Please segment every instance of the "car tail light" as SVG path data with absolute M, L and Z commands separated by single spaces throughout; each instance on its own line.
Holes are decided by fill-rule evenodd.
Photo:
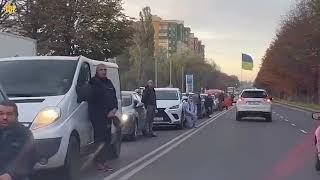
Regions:
M 239 103 L 244 103 L 244 100 L 241 96 L 238 100 Z
M 267 98 L 268 99 L 264 99 L 265 102 L 270 103 L 271 103 L 271 100 Z

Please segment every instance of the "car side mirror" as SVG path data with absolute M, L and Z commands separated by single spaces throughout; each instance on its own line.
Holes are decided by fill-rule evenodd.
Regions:
M 320 112 L 317 112 L 312 114 L 312 118 L 315 120 L 320 120 Z

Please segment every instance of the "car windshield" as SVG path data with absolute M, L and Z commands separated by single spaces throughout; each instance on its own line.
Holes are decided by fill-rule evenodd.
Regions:
M 63 95 L 70 89 L 73 79 L 77 64 L 77 61 L 63 60 L 19 60 L 15 61 L 0 61 L 0 82 L 3 86 L 6 92 L 9 97 L 29 97 L 48 96 L 52 96 Z
M 122 95 L 122 107 L 126 107 L 131 105 L 132 103 L 132 96 L 128 94 L 124 95 Z
M 178 92 L 176 91 L 166 91 L 168 90 L 163 91 L 159 90 L 160 91 L 156 91 L 156 99 L 159 100 L 177 100 L 179 99 L 178 94 Z
M 266 92 L 264 91 L 244 91 L 241 96 L 243 98 L 266 98 L 267 96 Z

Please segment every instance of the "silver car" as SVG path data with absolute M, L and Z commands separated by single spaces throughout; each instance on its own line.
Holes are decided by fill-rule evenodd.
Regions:
M 128 139 L 134 141 L 137 137 L 140 132 L 144 133 L 146 114 L 146 110 L 143 103 L 141 102 L 141 98 L 136 92 L 130 91 L 122 91 L 122 113 L 123 111 L 122 118 L 122 134 L 125 139 Z

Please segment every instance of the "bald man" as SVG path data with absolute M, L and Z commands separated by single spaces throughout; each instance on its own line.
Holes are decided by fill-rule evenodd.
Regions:
M 103 64 L 99 64 L 96 69 L 96 75 L 91 79 L 89 83 L 91 87 L 91 95 L 88 101 L 89 109 L 89 115 L 94 129 L 94 133 L 95 143 L 104 143 L 104 147 L 97 155 L 94 160 L 99 171 L 100 169 L 105 171 L 112 170 L 112 168 L 108 167 L 105 163 L 107 157 L 106 152 L 107 154 L 107 149 L 110 144 L 111 140 L 111 130 L 112 118 L 115 117 L 118 108 L 118 104 L 116 96 L 116 92 L 111 80 L 107 78 L 107 67 Z

